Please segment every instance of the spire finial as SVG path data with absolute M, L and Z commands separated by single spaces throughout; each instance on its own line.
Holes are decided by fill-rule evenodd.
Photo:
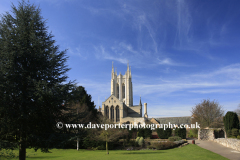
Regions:
M 141 94 L 140 96 L 140 100 L 139 105 L 142 106 L 141 99 Z
M 114 62 L 112 60 L 112 72 L 114 72 L 114 68 L 113 64 Z
M 129 72 L 129 61 L 128 59 L 127 65 L 127 69 Z
M 112 62 L 112 71 L 111 76 L 112 74 L 112 79 L 114 79 L 114 72 L 113 61 Z

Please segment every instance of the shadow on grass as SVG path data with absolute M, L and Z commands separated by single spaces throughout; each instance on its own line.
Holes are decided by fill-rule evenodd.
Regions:
M 118 153 L 116 154 L 154 154 L 165 153 L 163 152 L 154 151 L 148 152 L 144 152 L 132 151 L 128 151 L 130 152 Z
M 47 159 L 56 158 L 60 158 L 62 156 L 35 156 L 33 157 L 27 157 L 26 159 L 30 158 L 33 159 Z

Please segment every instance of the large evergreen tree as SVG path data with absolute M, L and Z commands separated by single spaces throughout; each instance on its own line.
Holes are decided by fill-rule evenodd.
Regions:
M 224 117 L 223 119 L 224 123 L 225 131 L 228 132 L 228 131 L 233 129 L 234 128 L 239 129 L 239 121 L 237 113 L 235 112 L 228 111 Z
M 52 135 L 56 130 L 56 122 L 60 121 L 64 121 L 63 112 L 66 108 L 72 83 L 65 83 L 67 77 L 65 73 L 70 69 L 66 65 L 66 61 L 67 59 L 65 51 L 59 51 L 59 49 L 56 45 L 52 35 L 48 31 L 44 21 L 40 14 L 40 9 L 35 6 L 24 1 L 21 1 L 17 7 L 12 4 L 12 13 L 7 12 L 7 13 L 1 16 L 0 27 L 0 128 L 0 140 L 15 141 L 19 146 L 19 159 L 26 159 L 26 147 L 32 147 L 36 149 L 40 148 L 46 151 L 50 146 Z

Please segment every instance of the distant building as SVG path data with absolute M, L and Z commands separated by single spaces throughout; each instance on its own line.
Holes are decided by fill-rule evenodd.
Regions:
M 142 115 L 142 107 L 141 96 L 140 99 L 139 105 L 133 105 L 133 98 L 132 79 L 131 70 L 128 63 L 127 67 L 126 75 L 122 75 L 120 71 L 119 75 L 117 75 L 117 71 L 114 71 L 114 68 L 112 63 L 111 84 L 111 96 L 105 100 L 102 104 L 102 108 L 98 110 L 100 111 L 101 109 L 102 114 L 112 120 L 116 123 L 129 123 L 134 124 L 134 122 L 143 124 L 147 119 L 148 118 L 147 111 L 147 103 L 144 103 L 144 115 Z
M 155 118 L 151 118 L 147 119 L 152 123 L 157 124 L 169 124 L 169 121 L 172 125 L 173 124 L 179 125 L 178 126 L 182 124 L 186 124 L 190 125 L 191 123 L 191 116 L 187 116 L 183 117 L 167 117 Z
M 190 116 L 182 117 L 174 117 L 152 118 L 148 118 L 147 111 L 147 103 L 144 103 L 144 115 L 142 115 L 142 107 L 141 96 L 140 98 L 139 105 L 133 105 L 133 95 L 132 80 L 131 69 L 128 63 L 127 68 L 127 70 L 123 76 L 120 71 L 119 75 L 117 75 L 117 71 L 114 71 L 114 68 L 112 63 L 111 82 L 111 95 L 103 102 L 102 103 L 102 107 L 101 109 L 99 105 L 99 109 L 98 111 L 102 113 L 103 116 L 105 116 L 113 121 L 113 122 L 118 123 L 138 124 L 142 124 L 146 122 L 147 121 L 151 123 L 158 124 L 168 124 L 169 122 L 172 124 L 191 124 L 191 118 Z

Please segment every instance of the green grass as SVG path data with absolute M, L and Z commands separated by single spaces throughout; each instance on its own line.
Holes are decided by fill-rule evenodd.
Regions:
M 115 160 L 119 159 L 128 160 L 144 160 L 148 159 L 155 160 L 153 159 L 175 160 L 191 160 L 195 159 L 208 160 L 216 159 L 221 160 L 227 160 L 227 158 L 225 158 L 217 154 L 202 148 L 196 145 L 190 144 L 181 148 L 177 148 L 165 150 L 140 150 L 136 151 L 116 150 L 111 150 L 109 151 L 109 155 L 106 155 L 106 151 L 100 150 L 92 151 L 86 150 L 82 150 L 78 151 L 73 149 L 55 149 L 49 150 L 53 153 L 43 153 L 40 151 L 35 152 L 33 149 L 27 149 L 27 160 L 46 160 L 44 159 L 51 160 L 75 160 L 79 159 L 84 160 Z M 19 151 L 15 150 L 14 151 L 14 152 L 17 156 L 18 152 Z M 0 157 L 1 160 L 5 158 L 1 157 Z M 19 159 L 17 158 L 19 157 L 15 158 L 13 159 Z

